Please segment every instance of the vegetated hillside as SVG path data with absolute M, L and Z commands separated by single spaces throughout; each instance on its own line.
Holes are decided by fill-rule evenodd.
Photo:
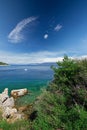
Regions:
M 53 66 L 52 68 L 54 72 L 54 78 L 52 82 L 48 85 L 47 89 L 43 90 L 42 94 L 37 98 L 32 107 L 31 113 L 29 109 L 23 112 L 27 113 L 28 121 L 26 121 L 21 123 L 18 121 L 13 124 L 8 124 L 5 122 L 1 120 L 0 121 L 0 127 L 4 129 L 5 130 L 9 129 L 7 130 L 21 130 L 19 129 L 28 130 L 87 130 L 87 59 L 81 60 L 72 60 L 70 59 L 66 56 L 64 56 L 64 58 L 62 62 L 57 62 L 57 65 L 59 65 L 55 67 Z
M 52 67 L 52 68 L 54 71 L 54 79 L 49 85 L 46 91 L 45 89 L 39 98 L 38 96 L 38 100 L 35 103 L 34 108 L 37 112 L 37 115 L 34 121 L 33 122 L 32 129 L 35 130 L 87 130 L 87 61 L 86 59 L 79 61 L 72 60 L 70 59 L 66 56 L 64 56 L 64 58 L 62 62 L 57 62 L 58 67 Z
M 7 63 L 1 62 L 0 61 L 0 65 L 9 65 Z

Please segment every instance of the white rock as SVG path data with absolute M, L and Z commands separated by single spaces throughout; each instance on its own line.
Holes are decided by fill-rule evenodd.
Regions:
M 11 93 L 11 94 L 13 97 L 17 97 L 22 96 L 28 93 L 28 92 L 27 88 L 23 88 L 25 89 L 12 90 Z
M 14 123 L 16 120 L 16 123 L 18 119 L 19 120 L 24 119 L 24 115 L 19 113 L 15 113 L 12 117 L 11 115 L 11 118 L 7 118 L 7 122 L 12 123 Z
M 8 99 L 9 98 L 8 93 L 8 89 L 6 88 L 0 95 L 0 100 L 2 103 Z
M 5 88 L 3 93 L 7 95 L 8 95 L 8 88 Z
M 11 117 L 13 117 L 16 113 L 17 115 L 17 109 L 15 108 L 11 108 L 7 107 L 3 113 L 2 117 L 5 119 Z
M 14 117 L 17 121 L 17 119 L 22 119 L 22 114 L 18 113 L 17 112 L 14 116 Z
M 9 97 L 8 94 L 8 88 L 4 88 L 6 89 L 0 94 L 0 107 L 2 110 L 2 114 L 3 112 L 2 117 L 8 121 L 14 122 L 15 121 L 18 119 L 23 119 L 24 117 L 23 113 L 19 113 L 16 108 L 12 108 L 15 106 L 15 101 L 13 97 Z M 15 94 L 17 94 L 17 96 L 21 96 L 26 94 L 28 91 L 26 88 L 24 89 L 20 89 L 11 91 L 11 95 L 12 93 L 14 97 Z
M 9 98 L 3 103 L 3 108 L 5 109 L 7 107 L 14 107 L 14 102 L 15 104 L 14 99 L 13 97 Z
M 2 103 L 0 99 L 0 108 L 2 108 Z
M 4 94 L 3 93 L 0 97 L 2 103 L 6 101 L 9 97 L 8 95 Z

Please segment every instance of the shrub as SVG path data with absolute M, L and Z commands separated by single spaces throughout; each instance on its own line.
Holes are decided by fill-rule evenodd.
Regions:
M 62 62 L 57 62 L 58 67 L 52 67 L 52 68 L 54 71 L 54 77 L 53 81 L 49 84 L 47 90 L 46 90 L 41 94 L 39 98 L 35 103 L 35 110 L 37 110 L 38 114 L 37 118 L 34 120 L 33 125 L 33 130 L 59 130 L 57 129 L 64 130 L 86 130 L 87 128 L 87 88 L 86 90 L 87 84 L 87 60 L 83 61 L 74 60 L 70 59 L 66 56 L 64 56 L 64 58 Z M 84 67 L 83 65 L 84 63 Z

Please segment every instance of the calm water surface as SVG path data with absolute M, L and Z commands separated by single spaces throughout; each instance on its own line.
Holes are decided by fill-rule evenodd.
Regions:
M 6 87 L 7 87 L 10 89 L 8 90 L 26 87 L 29 89 L 36 89 L 34 88 L 38 89 L 35 87 L 39 87 L 42 83 L 42 85 L 45 84 L 51 80 L 52 80 L 53 76 L 53 72 L 50 68 L 50 65 L 43 66 L 35 65 L 13 65 L 9 66 L 0 66 L 0 92 Z
M 31 91 L 33 91 L 33 94 L 35 92 L 37 96 L 41 88 L 45 87 L 53 78 L 53 72 L 50 68 L 50 65 L 12 65 L 10 66 L 0 66 L 0 92 L 2 92 L 4 88 L 8 88 L 9 90 L 9 92 L 13 89 L 27 88 Z

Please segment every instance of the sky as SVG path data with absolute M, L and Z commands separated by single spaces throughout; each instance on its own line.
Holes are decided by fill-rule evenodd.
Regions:
M 34 63 L 53 62 L 57 62 L 55 61 L 62 60 L 63 55 L 65 54 L 69 56 L 70 57 L 87 57 L 87 0 L 0 0 L 0 61 L 5 62 L 11 64 L 25 64 Z

